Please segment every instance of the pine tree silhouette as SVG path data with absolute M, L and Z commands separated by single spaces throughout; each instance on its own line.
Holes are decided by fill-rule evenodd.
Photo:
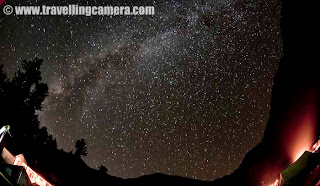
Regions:
M 108 172 L 108 168 L 107 168 L 103 165 L 102 164 L 99 168 L 99 171 L 103 173 L 107 173 Z
M 76 147 L 75 155 L 80 156 L 78 157 L 82 156 L 86 156 L 87 154 L 87 148 L 86 144 L 85 139 L 81 138 L 81 139 L 76 141 L 75 147 Z
M 31 61 L 26 60 L 22 61 L 22 69 L 21 67 L 10 80 L 3 70 L 3 65 L 0 65 L 0 99 L 1 103 L 0 108 L 0 125 L 10 125 L 11 129 L 10 131 L 13 137 L 8 142 L 13 144 L 9 146 L 13 152 L 26 153 L 31 152 L 37 149 L 41 148 L 45 145 L 57 148 L 56 141 L 48 133 L 46 127 L 39 128 L 40 123 L 36 111 L 42 111 L 42 103 L 48 95 L 48 88 L 47 84 L 43 83 L 42 80 L 40 69 L 43 60 L 39 58 L 36 58 Z

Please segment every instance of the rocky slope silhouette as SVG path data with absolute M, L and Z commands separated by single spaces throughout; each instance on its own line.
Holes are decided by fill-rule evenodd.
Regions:
M 277 73 L 274 79 L 274 83 L 272 91 L 270 116 L 267 125 L 262 142 L 260 143 L 247 154 L 239 168 L 232 174 L 221 179 L 216 180 L 216 184 L 229 185 L 236 184 L 247 185 L 255 185 L 266 184 L 270 184 L 279 177 L 280 172 L 299 157 L 305 150 L 309 150 L 311 146 L 319 136 L 319 123 L 318 118 L 320 109 L 320 74 L 318 66 L 319 58 L 316 51 L 318 31 L 316 24 L 316 6 L 311 3 L 305 3 L 287 0 L 283 0 L 281 10 L 281 29 L 283 40 L 283 48 L 284 54 L 280 61 Z

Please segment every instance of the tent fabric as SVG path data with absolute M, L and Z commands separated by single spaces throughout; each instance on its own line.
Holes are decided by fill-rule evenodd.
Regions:
M 0 166 L 0 183 L 2 183 L 6 185 L 15 185 L 26 186 L 30 186 L 32 185 L 24 168 L 20 166 L 13 166 L 15 165 L 5 164 L 1 163 Z
M 310 155 L 313 153 L 306 151 L 304 153 L 297 161 L 282 172 L 281 173 L 281 178 L 284 183 L 290 182 L 289 181 L 300 173 L 306 168 L 309 156 Z
M 286 169 L 280 173 L 280 185 L 316 185 L 317 183 L 320 179 L 320 154 L 318 153 L 313 153 L 306 151 L 305 151 L 303 155 L 294 163 Z

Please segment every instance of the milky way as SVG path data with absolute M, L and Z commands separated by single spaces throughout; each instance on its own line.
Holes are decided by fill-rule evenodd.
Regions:
M 75 150 L 75 140 L 85 137 L 88 147 L 88 156 L 83 158 L 93 169 L 103 164 L 108 168 L 110 174 L 126 178 L 159 172 L 206 180 L 214 179 L 230 173 L 239 166 L 245 154 L 261 140 L 269 114 L 272 81 L 276 71 L 282 48 L 279 24 L 279 5 L 277 1 L 214 1 L 207 3 L 200 1 L 166 2 L 143 1 L 128 5 L 155 5 L 155 16 L 91 16 L 4 16 L 1 11 L 0 28 L 1 37 L 0 44 L 1 48 L 0 59 L 9 75 L 13 75 L 23 59 L 31 59 L 38 55 L 45 60 L 42 67 L 43 79 L 49 85 L 49 95 L 43 104 L 44 110 L 38 113 L 42 126 L 46 126 L 57 140 L 59 148 L 69 151 Z M 89 5 L 125 5 L 129 3 L 113 1 L 93 1 Z M 87 5 L 87 1 L 61 1 L 58 5 L 78 4 Z M 37 2 L 23 1 L 22 5 L 43 5 L 43 0 Z M 7 4 L 18 5 L 20 1 L 7 0 Z M 57 5 L 57 1 L 46 1 L 45 5 Z

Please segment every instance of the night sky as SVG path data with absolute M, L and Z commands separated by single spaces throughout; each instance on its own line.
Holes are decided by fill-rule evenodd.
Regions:
M 42 126 L 46 126 L 57 140 L 58 148 L 74 152 L 76 139 L 86 138 L 89 156 L 83 158 L 88 165 L 94 168 L 104 164 L 108 169 L 110 174 L 126 178 L 159 172 L 206 180 L 210 180 L 229 174 L 239 166 L 245 154 L 261 140 L 269 115 L 272 82 L 282 53 L 282 47 L 279 20 L 280 5 L 278 1 L 252 0 L 243 1 L 233 0 L 228 1 L 218 0 L 209 2 L 194 0 L 160 2 L 145 1 L 132 3 L 106 1 L 91 1 L 89 5 L 155 5 L 155 16 L 18 16 L 4 16 L 1 5 L 0 30 L 0 63 L 5 65 L 5 70 L 11 77 L 20 65 L 21 59 L 32 59 L 37 55 L 45 60 L 42 69 L 43 81 L 49 85 L 49 95 L 43 104 L 43 111 L 38 113 Z M 66 5 L 74 3 L 87 6 L 86 1 L 41 1 L 21 1 L 23 5 Z M 5 4 L 18 5 L 20 1 L 8 0 Z

